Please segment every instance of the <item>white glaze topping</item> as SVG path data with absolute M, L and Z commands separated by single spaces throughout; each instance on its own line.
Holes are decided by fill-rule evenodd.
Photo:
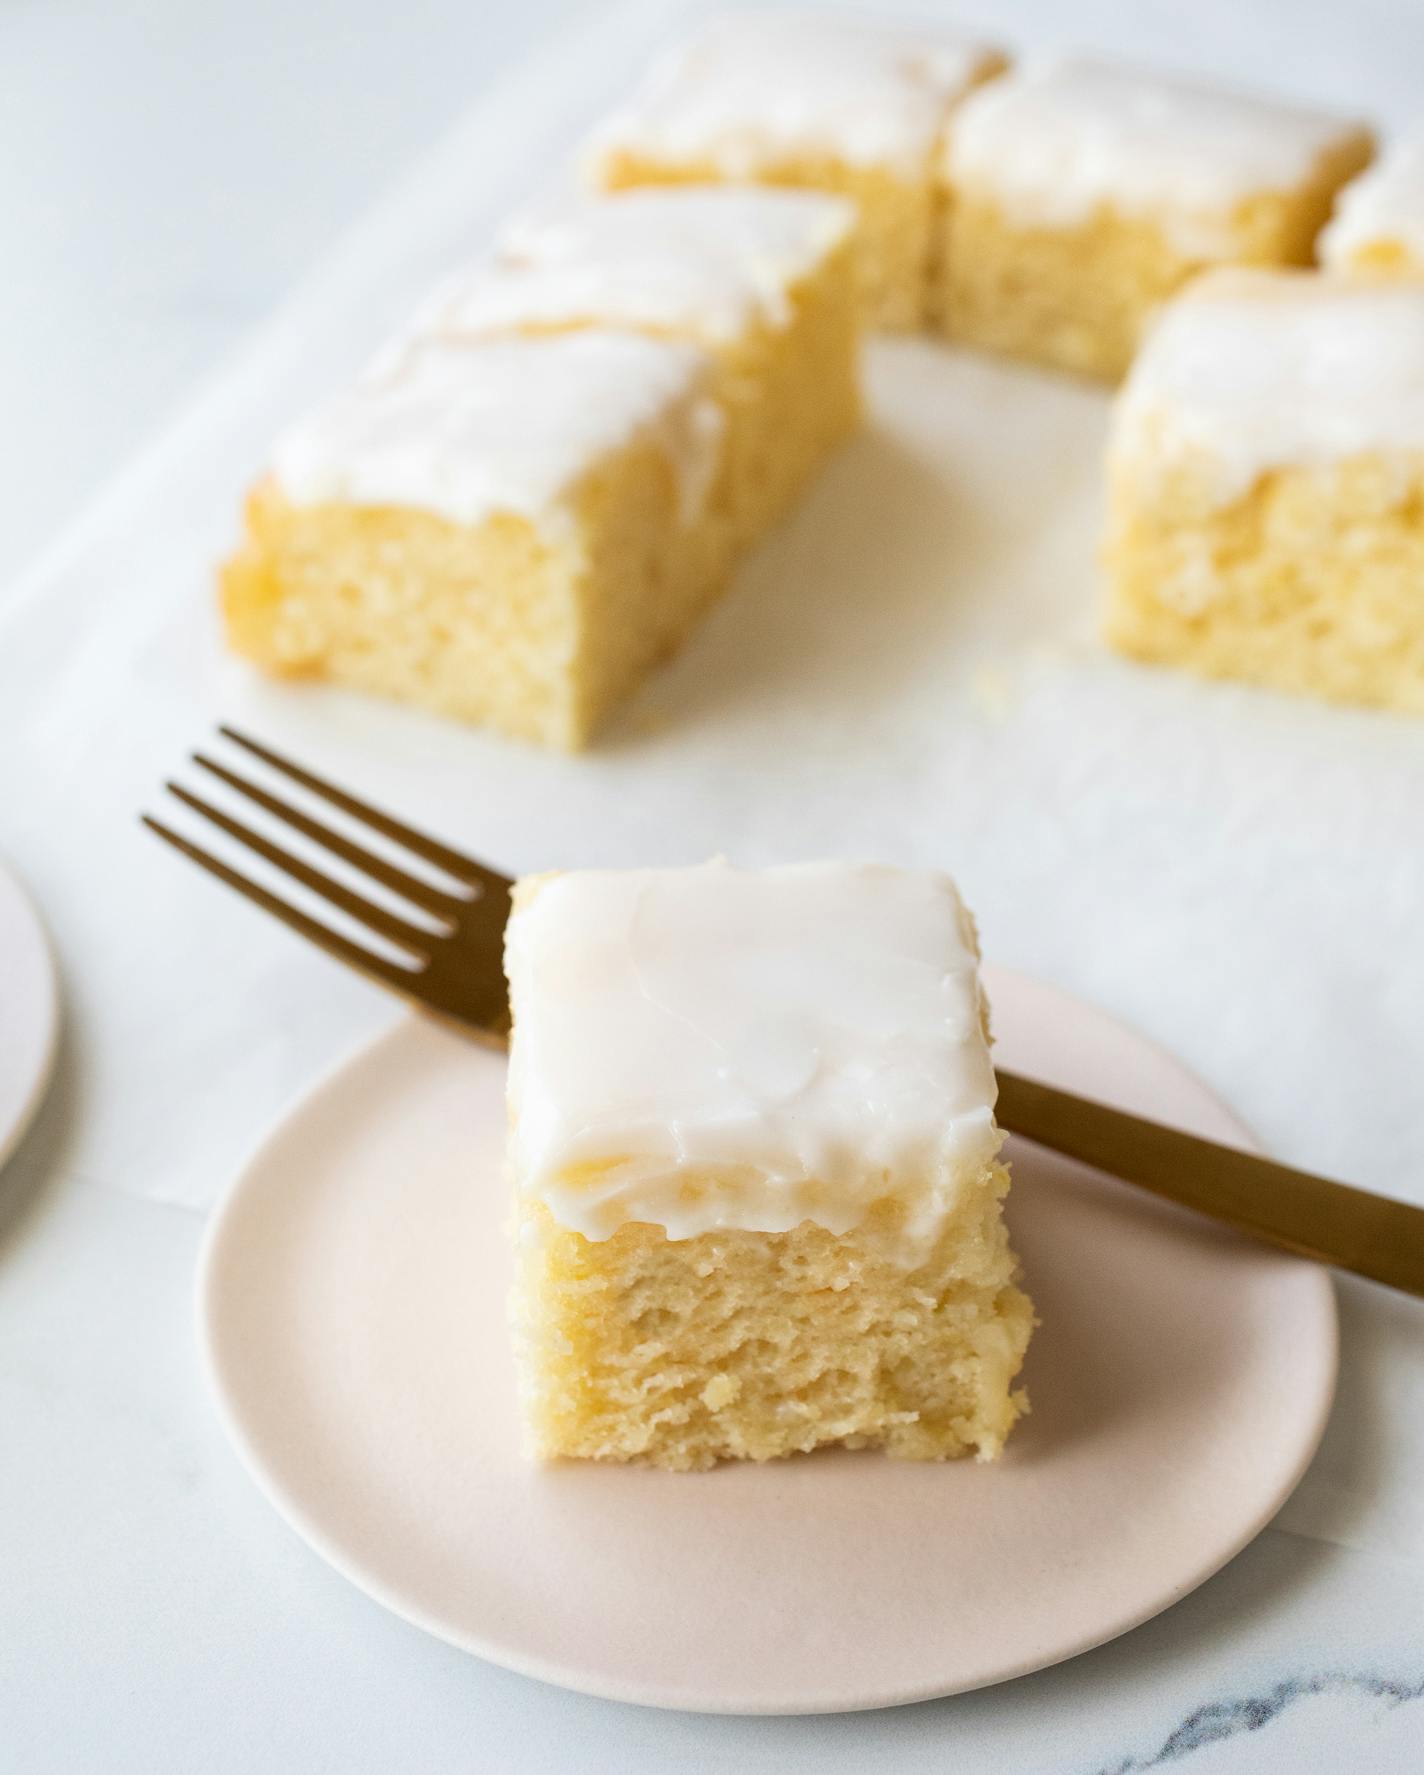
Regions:
M 1373 246 L 1398 244 L 1413 262 L 1415 270 L 1424 269 L 1424 131 L 1389 148 L 1377 165 L 1343 189 L 1334 218 L 1320 238 L 1320 255 L 1326 266 L 1345 268 L 1358 252 Z
M 513 1167 L 521 1188 L 543 1201 L 558 1222 L 599 1239 L 631 1220 L 661 1225 L 673 1239 L 729 1227 L 785 1232 L 807 1218 L 839 1234 L 859 1224 L 876 1199 L 895 1198 L 907 1211 L 900 1253 L 913 1262 L 955 1203 L 967 1167 L 977 1172 L 998 1147 L 992 1116 L 995 1086 L 984 1029 L 973 927 L 949 878 L 938 874 L 827 862 L 744 872 L 718 862 L 682 869 L 577 872 L 538 879 L 524 891 L 508 926 L 507 959 L 515 1024 L 509 1082 Z
M 754 323 L 783 327 L 791 317 L 790 290 L 845 240 L 855 222 L 851 205 L 828 195 L 751 186 L 722 185 L 640 189 L 584 199 L 526 217 L 506 230 L 497 260 L 450 279 L 421 310 L 416 326 L 453 337 L 593 322 L 679 332 L 713 346 L 741 336 Z
M 675 463 L 687 515 L 696 511 L 715 464 L 721 421 L 714 404 L 701 393 L 708 362 L 695 345 L 611 331 L 591 330 L 573 334 L 475 343 L 416 338 L 387 353 L 349 390 L 292 428 L 275 448 L 272 470 L 281 489 L 294 504 L 340 502 L 417 507 L 469 525 L 504 511 L 556 528 L 568 518 L 566 500 L 602 455 L 650 435 Z
M 1230 212 L 1253 194 L 1289 190 L 1310 177 L 1322 154 L 1358 135 L 1361 127 L 1320 112 L 1195 82 L 1085 61 L 1062 61 L 1023 69 L 972 94 L 957 115 L 945 156 L 951 184 L 988 194 L 1016 219 L 1028 225 L 1066 226 L 1084 220 L 1101 205 L 1156 218 L 1183 251 L 1210 257 L 1231 251 Z
M 917 172 L 937 142 L 948 108 L 1001 60 L 996 50 L 928 23 L 793 10 L 716 16 L 685 46 L 662 59 L 628 105 L 595 134 L 589 166 L 596 178 L 600 159 L 609 150 L 628 150 L 673 163 L 707 160 L 728 178 L 750 178 L 779 158 L 822 153 L 855 165 L 888 165 Z
M 1327 465 L 1364 453 L 1424 452 L 1424 285 L 1349 280 L 1312 272 L 1223 269 L 1206 274 L 1160 313 L 1116 402 L 1109 455 L 1114 474 L 1137 481 L 1187 468 L 1224 504 L 1248 491 L 1261 474 L 1288 465 Z

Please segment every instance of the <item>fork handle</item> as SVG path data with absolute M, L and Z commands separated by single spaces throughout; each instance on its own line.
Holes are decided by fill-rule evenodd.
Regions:
M 1355 1273 L 1424 1298 L 1424 1209 L 1276 1163 L 1001 1070 L 997 1118 L 1012 1132 L 1285 1249 Z

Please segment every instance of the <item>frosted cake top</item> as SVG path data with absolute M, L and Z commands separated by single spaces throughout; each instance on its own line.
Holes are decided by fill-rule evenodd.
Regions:
M 715 460 L 719 415 L 700 391 L 708 364 L 696 346 L 611 331 L 591 330 L 565 335 L 472 342 L 420 339 L 384 355 L 373 372 L 288 431 L 274 452 L 273 472 L 279 487 L 294 504 L 337 502 L 418 507 L 470 525 L 501 511 L 547 521 L 600 458 L 643 434 L 652 434 L 674 462 L 688 511 L 698 507 Z
M 595 136 L 589 161 L 596 176 L 601 159 L 619 150 L 670 163 L 705 161 L 723 177 L 752 177 L 774 160 L 806 155 L 829 155 L 853 165 L 889 165 L 918 172 L 936 143 L 948 109 L 977 81 L 1003 64 L 1001 54 L 990 46 L 923 22 L 790 10 L 722 15 L 710 20 L 689 42 L 660 61 L 634 96 Z
M 716 862 L 691 868 L 577 872 L 538 878 L 522 887 L 506 936 L 514 1030 L 509 1088 L 515 1176 L 562 1224 L 601 1239 L 629 1221 L 650 1222 L 681 1239 L 720 1227 L 786 1232 L 808 1219 L 840 1234 L 861 1223 L 874 1202 L 888 1199 L 904 1209 L 904 1252 L 918 1255 L 998 1146 L 991 1110 L 996 1093 L 985 1030 L 973 925 L 946 875 L 826 862 L 744 872 Z
M 533 214 L 506 229 L 497 260 L 447 281 L 421 311 L 416 326 L 442 334 L 478 334 L 586 321 L 687 331 L 710 344 L 736 338 L 755 322 L 779 328 L 791 318 L 790 290 L 849 236 L 855 213 L 846 201 L 815 193 L 719 185 L 642 189 L 590 197 Z
M 1424 451 L 1424 284 L 1363 282 L 1307 272 L 1225 269 L 1206 274 L 1166 308 L 1150 331 L 1116 404 L 1110 450 L 1113 472 L 1134 477 L 1187 467 L 1204 476 L 1223 503 L 1247 491 L 1262 473 L 1285 466 L 1329 464 L 1362 454 Z
M 987 192 L 1017 220 L 1063 226 L 1086 219 L 1102 204 L 1133 215 L 1154 214 L 1186 250 L 1211 254 L 1221 244 L 1221 224 L 1242 201 L 1260 193 L 1292 190 L 1310 177 L 1323 153 L 1367 136 L 1364 127 L 1318 111 L 1196 82 L 1083 60 L 1050 62 L 1018 71 L 975 92 L 958 113 L 946 153 L 951 182 Z

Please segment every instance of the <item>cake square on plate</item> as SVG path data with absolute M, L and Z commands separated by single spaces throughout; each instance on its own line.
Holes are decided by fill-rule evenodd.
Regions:
M 278 444 L 270 473 L 249 498 L 246 541 L 222 573 L 222 601 L 233 648 L 277 674 L 314 676 L 417 703 L 441 713 L 565 748 L 584 744 L 607 712 L 680 642 L 728 570 L 726 523 L 708 505 L 721 460 L 722 418 L 708 391 L 711 363 L 693 344 L 593 328 L 570 335 L 465 343 L 427 339 L 409 342 L 334 402 L 296 425 Z
M 853 430 L 859 418 L 858 321 L 852 239 L 855 212 L 846 201 L 816 193 L 715 185 L 625 191 L 568 203 L 531 215 L 507 229 L 495 260 L 450 279 L 421 310 L 416 329 L 456 338 L 615 326 L 696 342 L 714 363 L 711 390 L 726 420 L 726 449 L 713 503 L 726 509 L 736 547 L 750 546 L 782 514 L 831 450 Z
M 1000 51 L 926 22 L 793 10 L 720 15 L 656 67 L 632 100 L 597 132 L 586 163 L 591 180 L 606 187 L 727 181 L 806 187 L 837 193 L 854 201 L 859 213 L 859 267 L 866 316 L 874 325 L 901 329 L 919 327 L 926 317 L 938 195 L 936 161 L 952 111 L 970 89 L 1005 66 Z
M 1367 129 L 1322 113 L 1174 78 L 1090 62 L 1064 61 L 1022 70 L 972 95 L 960 110 L 945 151 L 945 245 L 940 257 L 939 322 L 949 335 L 1032 361 L 1114 380 L 1126 371 L 1151 310 L 1201 269 L 1222 263 L 1306 265 L 1337 188 L 1368 162 L 1372 143 Z
M 1109 452 L 1106 635 L 1127 654 L 1338 699 L 1424 711 L 1424 284 L 1334 278 L 1320 273 L 1234 270 L 1207 274 L 1162 313 L 1117 400 Z
M 1344 272 L 1424 277 L 1424 131 L 1389 147 L 1376 165 L 1342 189 L 1334 217 L 1320 239 L 1320 258 L 1327 268 Z
M 685 869 L 575 872 L 530 878 L 518 886 L 506 947 L 513 1022 L 508 1098 L 517 1256 L 516 1339 L 529 1439 L 534 1453 L 701 1469 L 720 1459 L 769 1459 L 837 1442 L 909 1458 L 995 1457 L 1025 1401 L 1012 1388 L 1033 1324 L 1000 1211 L 1008 1181 L 993 1116 L 995 1088 L 972 921 L 945 875 L 830 863 L 744 871 L 716 863 Z

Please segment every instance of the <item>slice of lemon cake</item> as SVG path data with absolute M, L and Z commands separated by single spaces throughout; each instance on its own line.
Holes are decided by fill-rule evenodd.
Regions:
M 1000 1210 L 1008 1179 L 993 1118 L 995 1091 L 973 925 L 948 877 L 932 873 L 827 863 L 744 871 L 718 863 L 682 869 L 577 872 L 530 878 L 519 885 L 506 939 L 513 1025 L 509 1086 L 517 1261 L 514 1319 L 523 1398 L 532 1452 L 694 1469 L 725 1459 L 771 1459 L 829 1444 L 880 1447 L 901 1458 L 996 1457 L 1025 1400 L 1012 1388 L 1033 1326 Z
M 924 324 L 935 240 L 936 162 L 951 111 L 967 91 L 1005 65 L 1000 52 L 932 24 L 792 10 L 720 15 L 656 67 L 634 99 L 596 134 L 587 163 L 593 181 L 607 187 L 711 181 L 755 182 L 826 190 L 854 200 L 860 216 L 859 266 L 866 315 L 875 325 L 905 329 Z
M 859 417 L 857 308 L 852 247 L 854 210 L 841 199 L 809 193 L 729 186 L 686 187 L 669 190 L 636 190 L 587 199 L 532 216 L 507 231 L 497 260 L 450 280 L 421 311 L 416 327 L 450 338 L 614 325 L 687 340 L 705 347 L 715 366 L 711 388 L 727 419 L 723 475 L 713 500 L 726 508 L 736 544 L 753 544 L 791 502 L 830 451 L 853 430 Z
M 1127 654 L 1333 698 L 1424 711 L 1424 284 L 1334 278 L 1320 273 L 1235 270 L 1209 273 L 1162 313 L 1118 398 L 1109 451 L 1106 635 Z
M 1336 190 L 1369 160 L 1372 142 L 1366 128 L 1318 112 L 1194 83 L 1096 63 L 1066 61 L 1025 69 L 971 96 L 959 113 L 945 153 L 947 242 L 940 258 L 939 321 L 947 334 L 1040 363 L 1114 380 L 1126 372 L 1150 311 L 1201 269 L 1222 263 L 1307 265 Z
M 1342 190 L 1335 216 L 1321 237 L 1321 263 L 1333 270 L 1370 274 L 1424 277 L 1424 131 L 1388 148 L 1378 164 Z
M 246 540 L 221 575 L 229 640 L 236 649 L 274 673 L 321 677 L 558 746 L 576 748 L 653 664 L 675 648 L 727 569 L 726 529 L 706 507 L 721 455 L 721 416 L 707 392 L 710 362 L 692 345 L 603 329 L 550 338 L 411 342 L 330 405 L 294 427 L 275 450 L 272 471 L 249 498 Z

